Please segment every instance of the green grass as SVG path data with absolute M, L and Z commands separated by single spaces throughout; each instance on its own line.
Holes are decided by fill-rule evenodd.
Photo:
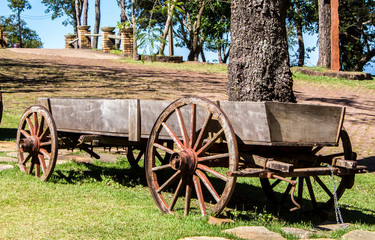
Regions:
M 371 80 L 350 80 L 342 78 L 337 78 L 322 76 L 312 76 L 300 73 L 300 72 L 293 71 L 293 78 L 295 82 L 306 82 L 315 84 L 319 85 L 323 85 L 335 88 L 348 87 L 361 88 L 373 90 L 375 89 L 375 83 L 374 78 Z M 314 70 L 317 68 L 313 68 Z M 319 71 L 319 69 L 316 70 Z
M 232 236 L 221 232 L 226 229 L 238 226 L 265 226 L 271 230 L 282 234 L 288 239 L 298 239 L 294 236 L 284 234 L 280 228 L 285 226 L 312 229 L 313 225 L 319 222 L 319 217 L 312 214 L 308 215 L 296 212 L 292 213 L 285 211 L 279 212 L 264 204 L 264 197 L 258 178 L 240 178 L 229 206 L 233 210 L 225 214 L 237 223 L 220 226 L 212 226 L 207 224 L 207 219 L 198 214 L 187 216 L 164 215 L 159 211 L 154 203 L 146 185 L 144 173 L 132 170 L 124 157 L 120 157 L 116 163 L 106 163 L 95 161 L 91 164 L 80 164 L 73 162 L 63 164 L 57 166 L 50 181 L 46 183 L 20 172 L 17 167 L 13 169 L 0 172 L 0 209 L 0 239 L 161 239 L 177 239 L 190 236 L 216 236 L 236 239 Z M 375 180 L 375 175 L 371 174 L 357 175 L 357 182 L 353 189 L 346 191 L 341 201 L 343 217 L 345 221 L 353 224 L 349 228 L 330 233 L 326 232 L 316 234 L 315 237 L 329 237 L 337 239 L 346 233 L 354 229 L 375 230 L 375 199 L 375 190 L 372 184 Z

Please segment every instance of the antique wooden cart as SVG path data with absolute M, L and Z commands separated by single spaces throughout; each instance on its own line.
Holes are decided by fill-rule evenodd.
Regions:
M 331 174 L 336 184 L 336 193 L 338 198 L 354 184 L 354 174 L 366 171 L 363 167 L 357 166 L 356 155 L 352 150 L 349 136 L 342 127 L 346 108 L 341 107 L 269 102 L 212 102 L 206 99 L 197 97 L 185 97 L 172 102 L 167 101 L 90 99 L 46 98 L 40 99 L 40 106 L 33 106 L 26 110 L 21 119 L 17 135 L 18 157 L 20 169 L 46 181 L 52 174 L 57 158 L 57 148 L 80 148 L 98 158 L 92 147 L 110 147 L 119 146 L 128 148 L 128 159 L 133 167 L 143 166 L 142 155 L 146 153 L 144 163 L 148 185 L 155 203 L 163 213 L 182 211 L 188 215 L 190 210 L 199 211 L 203 214 L 218 214 L 225 208 L 233 193 L 237 177 L 259 177 L 265 194 L 271 202 L 278 204 L 285 202 L 293 203 L 291 211 L 310 204 L 313 210 L 331 207 L 335 195 L 324 178 L 332 182 Z M 198 201 L 190 201 L 195 196 Z M 291 199 L 287 200 L 289 194 Z

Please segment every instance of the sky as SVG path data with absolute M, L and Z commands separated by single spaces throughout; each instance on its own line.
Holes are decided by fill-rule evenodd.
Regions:
M 66 18 L 65 16 L 62 18 L 51 20 L 50 13 L 45 13 L 46 7 L 41 2 L 41 0 L 28 0 L 32 7 L 30 10 L 25 10 L 21 15 L 30 29 L 35 30 L 42 40 L 44 48 L 57 49 L 64 48 L 64 35 L 74 32 L 73 26 L 69 25 L 65 27 L 62 23 Z M 115 0 L 101 0 L 101 27 L 106 26 L 111 26 L 115 27 L 117 22 L 120 20 L 120 10 Z M 0 16 L 8 17 L 12 13 L 8 6 L 8 0 L 0 0 Z M 89 0 L 88 24 L 93 30 L 94 22 L 94 0 Z M 307 48 L 316 46 L 317 42 L 317 35 L 304 35 L 305 47 Z M 310 58 L 305 60 L 305 65 L 310 66 L 315 66 L 318 58 L 318 53 L 316 49 L 315 51 L 309 54 Z M 183 56 L 184 60 L 186 60 L 188 55 L 188 51 L 187 49 L 175 47 L 175 55 Z M 217 60 L 217 53 L 213 52 L 205 51 L 206 59 L 210 62 Z M 368 67 L 364 70 L 373 74 L 375 74 L 375 67 Z M 143 50 L 141 48 L 138 53 L 142 54 Z M 166 48 L 166 54 L 168 54 L 168 48 Z

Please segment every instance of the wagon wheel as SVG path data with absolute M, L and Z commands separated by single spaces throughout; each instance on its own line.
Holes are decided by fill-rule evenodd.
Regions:
M 319 176 L 297 177 L 287 178 L 298 182 L 295 190 L 297 202 L 301 205 L 303 210 L 309 211 L 310 210 L 319 211 L 327 209 L 334 205 L 334 197 L 332 181 L 332 175 L 328 175 L 326 176 Z M 266 196 L 270 201 L 272 203 L 276 205 L 286 205 L 286 204 L 290 198 L 290 192 L 292 188 L 291 184 L 286 183 L 279 180 L 263 178 L 260 178 L 262 187 Z M 312 154 L 317 155 L 321 152 L 324 152 L 323 157 L 343 157 L 347 160 L 356 160 L 355 153 L 352 152 L 351 142 L 347 133 L 345 130 L 341 130 L 339 142 L 339 146 L 333 150 L 331 147 L 327 152 L 328 148 L 318 147 L 312 150 Z M 334 179 L 336 190 L 337 200 L 339 200 L 347 188 L 351 188 L 354 183 L 354 174 L 350 175 L 335 176 Z M 300 167 L 316 167 L 327 166 L 321 163 L 317 163 L 314 165 L 307 165 L 295 166 L 295 168 Z M 307 204 L 302 201 L 308 199 L 311 201 L 311 205 Z
M 137 146 L 139 147 L 133 146 L 129 146 L 128 149 L 127 154 L 127 158 L 129 163 L 133 169 L 140 170 L 144 168 L 144 156 L 146 151 L 146 147 L 144 146 Z M 168 163 L 169 160 L 171 155 L 168 153 L 166 153 L 162 155 L 158 154 L 156 156 L 160 162 L 164 163 Z M 166 141 L 165 143 L 168 148 L 173 148 L 173 141 Z
M 56 127 L 53 118 L 47 109 L 41 106 L 32 106 L 25 111 L 21 118 L 17 133 L 17 141 L 18 163 L 21 170 L 26 173 L 34 175 L 44 181 L 48 180 L 52 173 L 57 160 L 58 140 Z
M 234 189 L 236 177 L 227 177 L 226 171 L 237 171 L 238 161 L 237 142 L 231 124 L 223 111 L 215 104 L 207 99 L 195 97 L 189 97 L 176 100 L 163 111 L 157 120 L 151 132 L 147 147 L 145 166 L 147 182 L 153 198 L 156 204 L 163 213 L 174 213 L 174 209 L 178 211 L 184 209 L 184 214 L 188 215 L 190 210 L 195 211 L 200 211 L 203 216 L 209 212 L 215 216 L 223 210 L 230 199 Z M 174 147 L 164 146 L 162 138 L 166 136 L 174 141 Z M 163 163 L 158 156 L 164 153 L 172 154 L 169 161 Z M 197 196 L 198 204 L 191 201 L 193 193 Z M 203 113 L 200 124 L 198 124 L 198 113 Z M 204 202 L 211 199 L 211 203 Z M 216 128 L 212 129 L 213 124 Z

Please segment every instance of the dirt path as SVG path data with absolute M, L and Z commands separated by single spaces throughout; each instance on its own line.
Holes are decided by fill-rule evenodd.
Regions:
M 13 111 L 18 114 L 22 113 L 27 106 L 35 104 L 38 97 L 56 97 L 60 96 L 83 97 L 129 98 L 150 99 L 174 99 L 186 95 L 197 95 L 220 100 L 226 100 L 226 75 L 158 69 L 141 65 L 127 64 L 107 59 L 108 55 L 92 51 L 33 49 L 0 50 L 0 77 L 4 93 L 5 111 Z M 358 153 L 358 158 L 370 164 L 375 163 L 375 90 L 370 90 L 358 88 L 334 88 L 323 85 L 296 81 L 294 88 L 298 102 L 346 106 L 347 112 L 345 126 L 351 137 L 354 150 Z

